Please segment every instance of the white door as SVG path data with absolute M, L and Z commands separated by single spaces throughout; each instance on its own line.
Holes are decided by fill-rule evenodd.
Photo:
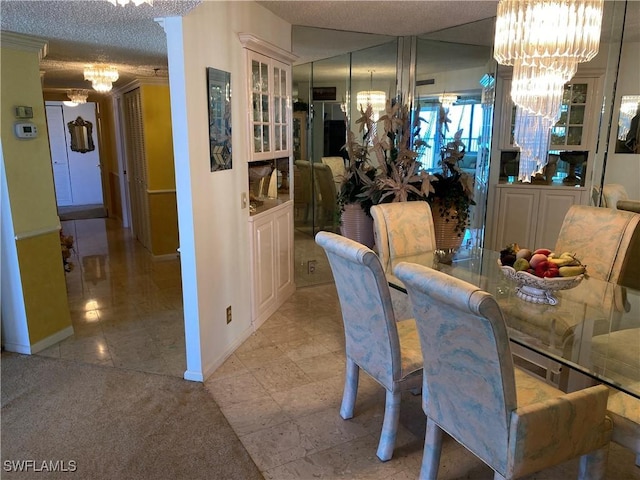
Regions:
M 84 153 L 71 150 L 69 141 L 67 144 L 71 185 L 74 205 L 103 204 L 103 198 L 100 159 L 97 134 L 97 126 L 94 102 L 88 102 L 74 107 L 63 106 L 63 114 L 65 121 L 66 132 L 68 133 L 68 124 L 80 117 L 85 121 L 91 122 L 92 127 L 91 132 L 95 149 Z
M 54 179 L 56 197 L 58 206 L 68 206 L 72 204 L 72 197 L 70 175 L 67 154 L 67 143 L 65 131 L 63 114 L 61 105 L 46 105 L 47 124 L 51 151 L 51 157 Z
M 74 205 L 87 205 L 92 204 L 103 205 L 104 201 L 103 196 L 100 159 L 97 130 L 95 103 L 89 102 L 72 107 L 65 106 L 60 102 L 46 102 L 46 112 L 57 201 L 59 206 Z M 71 141 L 68 123 L 77 121 L 79 117 L 86 122 L 91 122 L 91 135 L 95 149 L 84 153 L 71 150 Z

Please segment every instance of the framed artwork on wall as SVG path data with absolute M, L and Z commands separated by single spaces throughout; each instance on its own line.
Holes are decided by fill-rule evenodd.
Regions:
M 230 73 L 213 68 L 207 67 L 206 71 L 207 77 L 208 110 L 209 122 L 210 166 L 211 172 L 230 169 L 232 168 L 232 143 L 231 120 L 231 96 Z
M 336 101 L 336 87 L 313 87 L 312 92 L 312 97 L 314 101 Z

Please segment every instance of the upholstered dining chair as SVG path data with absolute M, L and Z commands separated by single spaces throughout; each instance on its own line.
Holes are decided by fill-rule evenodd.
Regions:
M 377 453 L 379 460 L 386 461 L 392 458 L 399 419 L 401 392 L 408 390 L 419 390 L 422 384 L 422 356 L 414 319 L 396 321 L 391 302 L 388 284 L 377 255 L 367 247 L 337 234 L 321 231 L 316 236 L 316 243 L 325 250 L 333 273 L 341 307 L 345 332 L 346 354 L 346 377 L 340 413 L 343 419 L 353 418 L 358 387 L 359 371 L 363 370 L 386 389 L 385 413 Z
M 634 234 L 640 221 L 640 215 L 625 211 L 581 205 L 573 205 L 569 209 L 564 219 L 554 250 L 559 253 L 567 251 L 576 254 L 583 264 L 587 265 L 587 271 L 590 276 L 613 283 L 618 283 L 622 272 L 629 260 L 628 251 Z
M 413 201 L 409 202 L 396 202 L 371 206 L 371 212 L 374 222 L 374 235 L 376 248 L 382 264 L 385 271 L 390 271 L 392 261 L 398 256 L 411 255 L 430 252 L 436 249 L 436 242 L 434 224 L 431 209 L 428 203 L 424 201 Z
M 420 265 L 401 262 L 394 269 L 394 273 L 406 286 L 416 319 L 424 360 L 423 408 L 428 418 L 420 479 L 436 479 L 437 475 L 444 431 L 492 468 L 496 479 L 512 479 L 545 469 L 580 456 L 580 479 L 604 478 L 612 423 L 606 415 L 608 388 L 600 385 L 567 394 L 513 366 L 506 325 L 499 306 L 493 296 L 466 282 Z

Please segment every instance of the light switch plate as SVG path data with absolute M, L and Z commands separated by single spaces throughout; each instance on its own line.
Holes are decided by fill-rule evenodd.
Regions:
M 241 208 L 243 209 L 247 207 L 247 194 L 246 192 L 242 192 L 241 195 Z
M 15 109 L 15 114 L 16 118 L 24 119 L 29 118 L 33 118 L 33 111 L 32 107 L 26 106 L 16 106 Z

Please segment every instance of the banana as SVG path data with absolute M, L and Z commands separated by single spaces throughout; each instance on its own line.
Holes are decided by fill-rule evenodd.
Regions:
M 563 277 L 567 277 L 576 276 L 585 273 L 586 269 L 583 265 L 579 265 L 575 266 L 561 266 L 559 269 L 559 275 Z
M 573 258 L 561 257 L 557 258 L 548 258 L 548 261 L 560 267 L 561 266 L 567 266 L 571 264 L 574 260 Z

